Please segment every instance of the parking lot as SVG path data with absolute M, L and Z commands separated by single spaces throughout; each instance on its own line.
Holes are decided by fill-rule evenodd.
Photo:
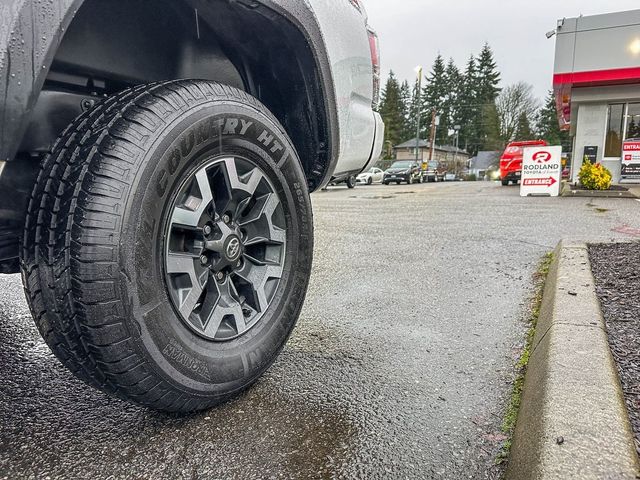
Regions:
M 519 198 L 517 188 L 479 182 L 345 188 L 339 186 L 313 195 L 316 231 L 315 265 L 308 297 L 298 327 L 275 367 L 241 398 L 216 410 L 184 418 L 168 417 L 109 398 L 74 379 L 52 356 L 35 329 L 24 300 L 19 276 L 0 276 L 0 478 L 161 478 L 491 478 L 497 475 L 493 461 L 501 443 L 500 426 L 513 375 L 513 366 L 526 329 L 523 321 L 532 289 L 531 276 L 543 254 L 553 249 L 562 236 L 589 239 L 640 238 L 640 203 L 631 199 Z

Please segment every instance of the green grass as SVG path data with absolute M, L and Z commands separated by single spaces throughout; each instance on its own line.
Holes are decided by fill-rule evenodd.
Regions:
M 540 312 L 542 301 L 544 286 L 553 258 L 553 253 L 549 253 L 544 256 L 537 269 L 534 278 L 535 293 L 530 301 L 530 309 L 528 321 L 528 328 L 526 336 L 524 349 L 515 367 L 517 374 L 513 384 L 508 407 L 504 416 L 502 424 L 502 431 L 508 438 L 504 443 L 502 448 L 496 459 L 496 463 L 500 464 L 504 463 L 508 460 L 514 431 L 521 402 L 525 380 L 525 376 L 531 352 L 531 349 Z

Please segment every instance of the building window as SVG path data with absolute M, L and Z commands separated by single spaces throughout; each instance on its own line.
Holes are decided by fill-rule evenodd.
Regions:
M 605 146 L 604 157 L 620 157 L 622 150 L 623 123 L 625 104 L 613 104 L 609 106 L 608 119 L 608 123 Z
M 633 138 L 636 139 L 640 138 L 640 103 L 629 103 L 626 117 L 625 140 Z

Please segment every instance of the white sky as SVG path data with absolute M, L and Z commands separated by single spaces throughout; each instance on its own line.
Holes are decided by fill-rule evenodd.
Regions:
M 415 78 L 415 66 L 422 65 L 429 70 L 438 51 L 447 59 L 452 56 L 462 70 L 472 52 L 477 54 L 486 40 L 491 45 L 501 72 L 503 85 L 523 80 L 534 85 L 536 95 L 542 98 L 551 87 L 555 44 L 555 37 L 550 40 L 546 40 L 545 33 L 555 28 L 557 19 L 561 18 L 629 10 L 640 8 L 637 0 L 389 0 L 362 0 L 369 14 L 369 24 L 379 33 L 382 55 L 382 69 L 385 80 L 391 68 L 401 80 L 408 79 L 411 83 Z

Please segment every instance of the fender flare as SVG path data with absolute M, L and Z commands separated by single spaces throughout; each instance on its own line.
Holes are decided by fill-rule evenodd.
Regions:
M 49 3 L 30 0 L 10 0 L 0 6 L 0 96 L 0 162 L 13 160 L 30 119 L 32 111 L 42 89 L 50 67 L 66 31 L 85 0 L 58 0 L 52 8 Z M 321 88 L 330 134 L 328 141 L 329 163 L 322 180 L 316 184 L 322 185 L 329 181 L 339 157 L 339 125 L 336 98 L 330 61 L 320 26 L 312 8 L 307 1 L 293 0 L 228 0 L 253 8 L 259 4 L 275 12 L 292 24 L 303 34 L 313 54 L 322 83 Z M 18 31 L 26 25 L 31 26 L 31 32 Z M 192 6 L 197 5 L 200 0 L 186 0 Z

